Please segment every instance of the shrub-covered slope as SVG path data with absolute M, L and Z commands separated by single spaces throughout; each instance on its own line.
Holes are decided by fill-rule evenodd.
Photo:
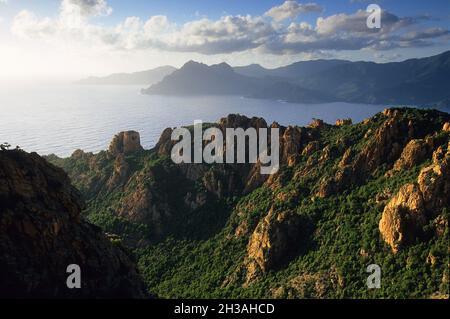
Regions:
M 358 124 L 343 121 L 330 125 L 317 120 L 307 127 L 282 127 L 275 123 L 270 126 L 280 128 L 280 146 L 281 168 L 278 174 L 268 177 L 260 175 L 258 165 L 231 165 L 175 164 L 170 160 L 171 128 L 164 131 L 157 146 L 149 151 L 134 148 L 130 151 L 116 152 L 123 140 L 115 139 L 109 150 L 94 154 L 77 151 L 69 158 L 61 159 L 50 155 L 49 160 L 65 169 L 88 203 L 85 213 L 89 220 L 122 238 L 123 243 L 133 248 L 149 289 L 160 297 L 188 297 L 361 298 L 426 298 L 448 294 L 448 222 L 450 191 L 450 115 L 439 111 L 399 108 L 387 110 Z M 263 119 L 231 115 L 212 125 L 223 129 L 230 127 L 268 127 Z M 371 264 L 378 264 L 382 271 L 381 289 L 368 289 L 366 267 Z

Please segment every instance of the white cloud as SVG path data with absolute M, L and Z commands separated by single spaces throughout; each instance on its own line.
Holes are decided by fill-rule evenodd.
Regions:
M 320 34 L 329 34 L 350 33 L 356 34 L 357 33 L 363 34 L 376 33 L 386 33 L 415 24 L 417 20 L 413 18 L 402 18 L 383 10 L 381 13 L 381 29 L 369 29 L 367 26 L 367 20 L 369 13 L 359 9 L 355 14 L 337 14 L 324 18 L 320 16 L 317 20 L 317 32 Z
M 440 28 L 428 28 L 428 29 L 417 31 L 413 31 L 408 33 L 404 35 L 403 39 L 406 40 L 419 40 L 427 39 L 444 36 L 448 36 L 450 33 L 450 31 L 446 29 Z
M 398 47 L 421 47 L 433 44 L 436 39 L 448 36 L 449 30 L 440 28 L 428 29 L 420 28 L 418 18 L 402 18 L 386 11 L 382 11 L 382 29 L 368 29 L 366 23 L 368 13 L 361 10 L 351 14 L 337 14 L 325 17 L 319 17 L 314 26 L 305 22 L 292 23 L 287 26 L 277 22 L 304 12 L 317 11 L 322 9 L 314 3 L 300 4 L 294 1 L 287 1 L 281 5 L 270 9 L 267 13 L 273 20 L 261 16 L 239 15 L 235 16 L 227 15 L 215 20 L 200 18 L 181 25 L 172 22 L 164 15 L 151 16 L 147 21 L 137 17 L 129 17 L 114 27 L 104 27 L 91 22 L 90 17 L 111 14 L 112 10 L 105 0 L 62 0 L 59 15 L 55 18 L 40 18 L 28 11 L 22 11 L 15 18 L 11 29 L 15 35 L 26 38 L 87 44 L 90 47 L 102 46 L 126 51 L 154 49 L 169 52 L 189 52 L 207 55 L 226 54 L 237 52 L 256 51 L 261 53 L 286 54 L 311 53 L 329 51 L 370 49 L 377 50 L 386 50 Z
M 112 14 L 112 8 L 107 4 L 106 0 L 63 0 L 61 4 L 60 10 L 62 15 L 73 16 L 73 15 L 86 16 L 104 16 Z
M 291 19 L 295 18 L 301 14 L 311 12 L 321 12 L 323 11 L 322 7 L 315 3 L 310 3 L 302 4 L 295 1 L 289 0 L 278 6 L 272 8 L 265 13 L 264 15 L 272 18 L 276 21 L 282 21 L 287 19 Z
M 13 34 L 17 35 L 21 37 L 34 38 L 39 38 L 50 37 L 54 35 L 57 31 L 57 27 L 54 22 L 49 18 L 40 19 L 33 13 L 27 10 L 23 10 L 16 15 L 13 22 L 12 29 Z

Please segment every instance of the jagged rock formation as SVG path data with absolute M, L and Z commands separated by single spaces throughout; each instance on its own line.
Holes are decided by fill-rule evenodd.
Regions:
M 349 119 L 338 119 L 335 123 L 336 126 L 340 126 L 351 125 L 353 124 L 352 119 L 348 118 Z
M 142 147 L 140 143 L 140 133 L 133 131 L 127 131 L 125 132 L 121 132 L 115 136 L 111 143 L 109 147 L 109 152 L 113 155 L 123 154 L 127 154 L 133 152 L 142 150 Z
M 193 180 L 200 179 L 201 177 L 207 190 L 215 194 L 219 197 L 223 197 L 228 194 L 240 193 L 243 189 L 244 193 L 248 193 L 260 186 L 267 180 L 267 176 L 260 175 L 260 162 L 252 165 L 244 165 L 240 167 L 236 167 L 226 166 L 218 170 L 208 172 L 204 165 L 180 165 L 180 168 L 185 176 Z M 294 165 L 296 160 L 300 153 L 303 144 L 309 140 L 308 136 L 302 136 L 302 132 L 300 128 L 291 126 L 286 128 L 275 122 L 269 127 L 264 119 L 255 117 L 249 118 L 241 115 L 233 114 L 219 120 L 217 126 L 223 133 L 225 137 L 226 128 L 241 128 L 245 130 L 249 128 L 254 128 L 259 132 L 259 128 L 280 128 L 280 162 L 290 166 Z M 162 134 L 155 148 L 159 156 L 170 157 L 171 149 L 175 142 L 171 140 L 172 128 L 167 128 Z
M 319 119 L 313 119 L 311 123 L 307 126 L 310 128 L 318 128 L 323 127 L 325 123 L 324 122 L 323 120 Z
M 135 265 L 125 250 L 112 244 L 99 228 L 84 221 L 81 216 L 81 211 L 84 206 L 77 190 L 71 186 L 69 179 L 63 170 L 50 164 L 36 154 L 28 154 L 22 151 L 0 151 L 0 297 L 74 298 L 142 298 L 146 296 L 144 287 Z M 68 289 L 66 285 L 67 274 L 66 269 L 71 263 L 81 266 L 81 289 Z M 86 156 L 78 151 L 75 156 Z
M 273 269 L 293 248 L 290 244 L 297 241 L 300 237 L 301 228 L 299 215 L 294 212 L 288 212 L 274 213 L 273 207 L 268 213 L 258 224 L 250 238 L 247 248 L 246 275 L 246 284 L 250 283 L 258 277 L 258 274 L 263 273 L 270 269 Z
M 401 169 L 403 165 L 408 165 L 412 166 L 423 160 L 425 156 L 429 153 L 428 148 L 433 148 L 431 134 L 439 131 L 438 124 L 431 125 L 424 121 L 412 121 L 408 118 L 402 116 L 403 113 L 397 109 L 386 109 L 383 113 L 374 117 L 372 121 L 376 120 L 382 116 L 384 120 L 376 130 L 368 129 L 364 138 L 368 140 L 361 152 L 355 156 L 354 160 L 350 162 L 347 159 L 348 165 L 342 165 L 337 169 L 335 174 L 332 178 L 324 179 L 319 188 L 317 196 L 323 198 L 338 193 L 347 188 L 362 183 L 382 165 L 386 164 L 390 165 L 398 159 L 403 152 L 403 155 L 393 170 Z M 405 146 L 413 139 L 422 139 L 428 136 L 428 140 L 412 142 L 405 150 Z M 372 122 L 368 121 L 361 124 L 369 126 Z M 419 144 L 424 142 L 428 147 L 423 147 Z
M 399 246 L 403 244 L 412 242 L 415 238 L 421 226 L 423 226 L 426 220 L 424 209 L 424 200 L 417 186 L 413 184 L 409 184 L 402 187 L 385 208 L 379 227 L 384 240 L 390 245 L 394 253 L 398 252 Z
M 424 160 L 429 154 L 430 148 L 429 144 L 426 141 L 419 139 L 412 140 L 405 146 L 399 159 L 395 162 L 393 170 L 395 171 L 399 171 L 402 169 L 407 168 L 405 169 L 411 168 Z
M 439 214 L 442 209 L 450 207 L 450 147 L 445 151 L 443 147 L 439 147 L 433 154 L 433 164 L 422 169 L 418 178 L 417 183 L 404 185 L 399 191 L 391 200 L 385 208 L 379 226 L 381 234 L 385 242 L 391 246 L 393 252 L 397 253 L 402 246 L 412 243 L 422 234 L 422 227 L 432 218 Z
M 450 132 L 450 122 L 446 122 L 443 126 L 443 131 L 448 132 Z
M 89 203 L 86 214 L 109 231 L 120 234 L 126 244 L 140 248 L 140 266 L 144 268 L 148 285 L 165 297 L 207 297 L 211 296 L 274 297 L 375 297 L 393 293 L 397 297 L 428 297 L 438 292 L 446 294 L 448 273 L 446 260 L 448 228 L 448 146 L 450 135 L 444 128 L 450 120 L 450 115 L 440 111 L 397 108 L 387 110 L 357 124 L 340 121 L 333 126 L 317 120 L 310 127 L 282 126 L 277 123 L 268 124 L 262 119 L 231 115 L 215 123 L 208 123 L 208 127 L 227 128 L 272 127 L 280 129 L 280 171 L 272 176 L 260 175 L 260 164 L 175 164 L 170 160 L 172 128 L 165 129 L 155 149 L 114 155 L 110 151 L 93 154 L 77 152 L 69 159 L 51 159 L 66 169 Z M 388 259 L 396 266 L 382 271 L 385 284 L 378 296 L 376 291 L 367 292 L 365 281 L 358 281 L 368 264 L 373 262 L 374 257 Z M 416 269 L 415 265 L 426 265 Z

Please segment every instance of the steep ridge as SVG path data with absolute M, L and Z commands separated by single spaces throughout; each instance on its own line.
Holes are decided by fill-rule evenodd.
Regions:
M 113 244 L 113 237 L 108 238 L 100 228 L 84 221 L 80 214 L 84 204 L 77 190 L 71 186 L 69 179 L 64 171 L 52 165 L 34 153 L 29 154 L 19 150 L 1 150 L 0 155 L 0 297 L 56 298 L 143 298 L 147 296 L 143 283 L 130 254 L 120 246 Z M 79 265 L 81 269 L 81 289 L 69 289 L 65 283 L 69 275 L 66 271 L 68 266 L 74 264 Z

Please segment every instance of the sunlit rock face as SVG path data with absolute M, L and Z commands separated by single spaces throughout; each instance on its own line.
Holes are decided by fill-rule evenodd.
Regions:
M 390 201 L 385 208 L 379 225 L 379 229 L 383 239 L 391 248 L 395 254 L 404 246 L 412 243 L 422 235 L 422 229 L 424 225 L 432 219 L 436 218 L 438 227 L 441 223 L 439 214 L 442 209 L 450 207 L 450 150 L 448 146 L 446 148 L 441 146 L 433 154 L 433 161 L 431 165 L 427 166 L 421 170 L 416 183 L 404 185 L 394 197 Z M 439 226 L 436 231 L 439 233 Z
M 258 224 L 250 238 L 247 248 L 246 282 L 249 283 L 256 279 L 259 273 L 263 273 L 277 266 L 279 263 L 292 247 L 292 243 L 297 241 L 300 237 L 301 231 L 300 218 L 296 213 L 287 211 L 278 213 L 271 209 L 268 213 Z

